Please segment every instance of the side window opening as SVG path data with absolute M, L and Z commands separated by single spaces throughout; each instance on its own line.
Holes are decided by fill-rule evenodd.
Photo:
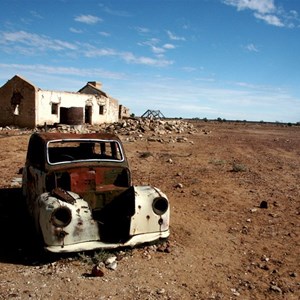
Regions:
M 104 115 L 104 105 L 99 105 L 99 115 Z
M 23 99 L 23 97 L 21 93 L 19 92 L 14 92 L 11 98 L 11 104 L 14 116 L 15 115 L 19 115 L 20 113 L 20 105 Z
M 58 114 L 58 103 L 52 103 L 51 108 L 51 114 L 56 115 Z

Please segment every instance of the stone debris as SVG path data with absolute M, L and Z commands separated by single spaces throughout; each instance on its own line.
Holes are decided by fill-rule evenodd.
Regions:
M 94 265 L 92 269 L 91 274 L 94 277 L 103 277 L 105 273 L 104 272 L 104 268 L 102 264 L 97 264 L 99 265 Z
M 29 134 L 35 132 L 47 131 L 48 132 L 75 133 L 89 133 L 106 132 L 111 133 L 125 137 L 126 141 L 133 142 L 137 140 L 145 140 L 149 142 L 158 142 L 162 143 L 166 142 L 173 143 L 184 143 L 189 142 L 192 144 L 194 143 L 187 138 L 182 136 L 169 136 L 172 135 L 189 134 L 191 135 L 197 132 L 197 131 L 193 124 L 180 119 L 173 119 L 167 120 L 143 118 L 135 118 L 129 118 L 113 123 L 106 123 L 94 125 L 85 124 L 83 125 L 72 125 L 60 124 L 44 126 L 41 126 L 34 129 L 20 128 L 13 126 L 0 127 L 0 134 L 8 134 L 12 135 Z M 204 129 L 203 133 L 208 134 Z
M 175 186 L 175 188 L 180 189 L 184 188 L 183 187 L 183 184 L 181 183 L 177 183 Z
M 108 258 L 107 258 L 105 262 L 105 264 L 106 268 L 112 270 L 116 270 L 117 266 L 117 256 L 112 256 Z
M 270 286 L 270 290 L 281 294 L 282 293 L 282 289 L 275 284 L 271 284 Z
M 260 207 L 260 208 L 267 209 L 268 207 L 268 202 L 264 200 L 262 202 L 261 200 Z
M 12 179 L 11 182 L 11 187 L 14 188 L 20 188 L 22 185 L 22 177 L 16 177 Z

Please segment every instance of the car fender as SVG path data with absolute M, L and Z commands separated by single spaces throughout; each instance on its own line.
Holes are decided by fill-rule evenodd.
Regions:
M 167 196 L 156 187 L 148 186 L 134 186 L 135 196 L 135 214 L 131 217 L 130 235 L 134 235 L 146 233 L 151 232 L 160 232 L 167 231 L 169 227 L 169 223 L 170 211 L 169 202 Z M 156 200 L 163 200 L 166 206 L 163 213 L 156 213 L 154 205 Z

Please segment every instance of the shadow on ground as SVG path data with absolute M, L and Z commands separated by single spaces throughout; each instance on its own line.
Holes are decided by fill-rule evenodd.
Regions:
M 38 240 L 37 236 L 34 229 L 33 224 L 26 210 L 25 202 L 22 197 L 21 188 L 2 188 L 0 191 L 0 235 L 1 239 L 0 256 L 0 262 L 29 265 L 43 264 L 47 261 L 53 260 L 53 257 L 44 252 L 42 247 Z

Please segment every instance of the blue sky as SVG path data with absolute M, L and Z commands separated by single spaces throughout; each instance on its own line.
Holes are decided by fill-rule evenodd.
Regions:
M 142 114 L 148 109 L 159 110 L 167 117 L 200 118 L 223 118 L 227 120 L 238 120 L 296 122 L 300 120 L 300 0 L 109 0 L 2 0 L 0 14 L 0 87 L 16 74 L 21 75 L 40 88 L 50 90 L 77 91 L 89 81 L 100 81 L 103 85 L 103 90 L 129 108 L 131 112 L 138 116 Z

